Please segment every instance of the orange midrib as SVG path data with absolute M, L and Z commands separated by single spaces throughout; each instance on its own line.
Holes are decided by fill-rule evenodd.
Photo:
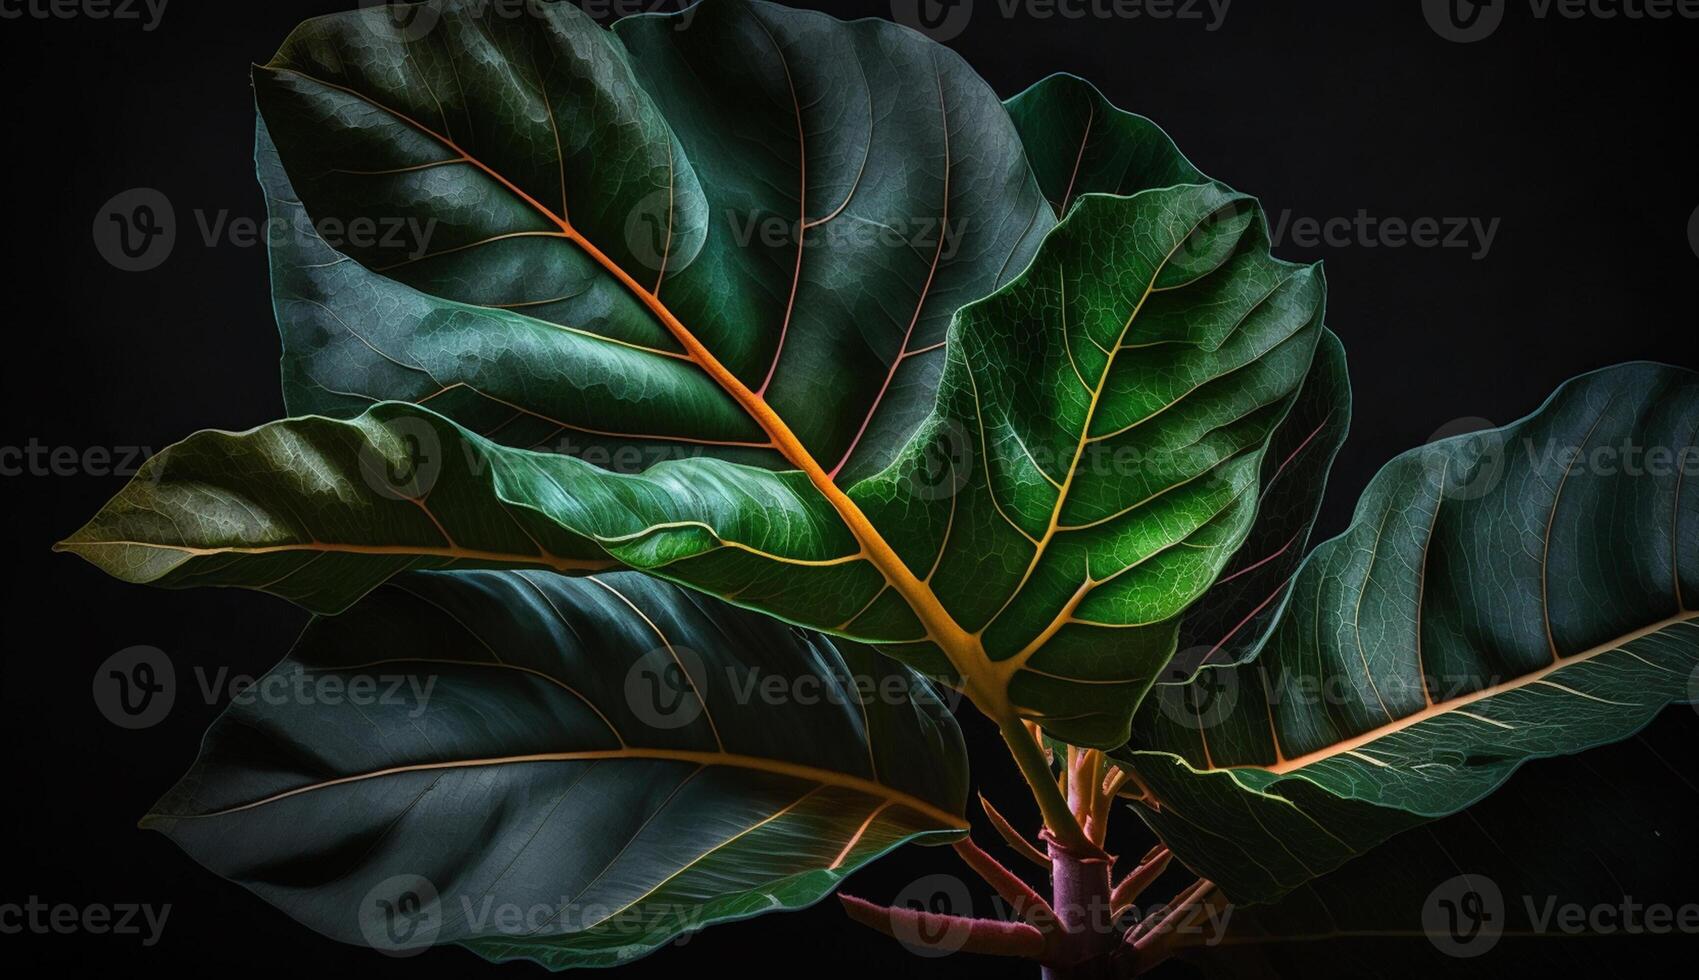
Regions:
M 519 764 L 633 759 L 690 763 L 702 766 L 721 766 L 784 776 L 858 792 L 896 803 L 931 819 L 947 829 L 966 829 L 968 823 L 960 816 L 877 781 L 803 764 L 734 753 L 629 747 L 621 749 L 589 750 L 486 757 L 397 766 L 318 782 L 277 793 L 243 804 L 201 814 L 149 813 L 148 819 L 204 819 L 220 817 L 255 809 L 310 792 L 408 773 Z
M 601 250 L 563 220 L 558 222 L 566 236 L 630 290 L 690 354 L 693 360 L 756 421 L 787 461 L 802 471 L 843 520 L 871 562 L 918 616 L 932 641 L 941 648 L 969 688 L 970 697 L 993 718 L 1004 718 L 1010 713 L 1005 684 L 989 688 L 983 682 L 983 666 L 988 663 L 978 639 L 962 628 L 925 583 L 913 573 L 852 499 L 836 483 L 772 407 L 734 375 L 655 295 L 644 288 Z
M 1218 766 L 1215 770 L 1254 769 L 1282 775 L 1359 749 L 1380 739 L 1478 702 L 1536 683 L 1565 668 L 1589 661 L 1603 654 L 1619 650 L 1628 644 L 1673 626 L 1699 619 L 1699 612 L 1676 615 L 1589 649 L 1563 657 L 1533 672 L 1469 694 L 1435 703 L 1421 710 L 1332 745 L 1269 766 Z
M 1015 714 L 1004 684 L 985 676 L 989 661 L 978 638 L 961 627 L 927 586 L 908 567 L 852 499 L 835 482 L 782 419 L 763 398 L 747 387 L 677 318 L 655 293 L 644 287 L 569 222 L 443 134 L 350 88 L 320 79 L 288 66 L 267 66 L 273 71 L 286 71 L 351 96 L 393 116 L 443 144 L 527 204 L 615 278 L 654 315 L 700 367 L 767 433 L 786 460 L 802 471 L 843 520 L 869 560 L 910 607 L 935 643 L 962 677 L 966 693 L 983 712 L 996 721 L 1013 721 Z

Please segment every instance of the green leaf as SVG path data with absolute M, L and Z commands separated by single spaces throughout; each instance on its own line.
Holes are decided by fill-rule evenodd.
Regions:
M 1209 180 L 1184 157 L 1172 141 L 1152 120 L 1114 107 L 1091 83 L 1074 75 L 1058 74 L 1045 78 L 1005 103 L 1039 184 L 1058 217 L 1064 214 L 1085 195 L 1093 193 L 1124 195 L 1175 185 L 1204 183 Z
M 1567 382 L 1537 413 L 1508 427 L 1446 440 L 1408 453 L 1388 464 L 1365 491 L 1350 531 L 1318 547 L 1300 571 L 1275 627 L 1251 663 L 1205 668 L 1190 687 L 1167 687 L 1141 711 L 1125 756 L 1151 790 L 1139 811 L 1185 862 L 1240 903 L 1267 902 L 1403 830 L 1467 807 L 1490 792 L 1528 759 L 1572 753 L 1630 736 L 1670 702 L 1692 699 L 1699 652 L 1699 500 L 1691 485 L 1699 464 L 1699 379 L 1689 370 L 1632 363 Z
M 1324 287 L 1319 267 L 1294 266 L 1270 258 L 1260 213 L 1249 199 L 1211 184 L 1149 191 L 1127 198 L 1088 195 L 1050 237 L 1018 282 L 963 310 L 952 333 L 937 410 L 894 469 L 851 490 L 875 525 L 906 528 L 892 542 L 984 649 L 995 676 L 1008 679 L 1011 699 L 1055 736 L 1077 744 L 1110 747 L 1125 739 L 1127 714 L 1174 654 L 1178 616 L 1206 590 L 1244 538 L 1255 514 L 1258 474 L 1271 435 L 1290 407 L 1320 337 Z M 917 493 L 927 457 L 946 460 L 941 478 L 961 489 L 947 495 Z M 922 643 L 886 650 L 942 675 L 942 653 Z M 877 604 L 855 624 L 879 623 Z
M 813 456 L 847 484 L 886 465 L 931 407 L 950 315 L 1018 275 L 1053 222 L 997 95 L 950 50 L 887 21 L 853 21 L 744 0 L 708 0 L 679 15 L 627 18 L 609 33 L 569 3 L 536 3 L 494 14 L 480 1 L 429 3 L 429 32 L 399 28 L 381 8 L 317 19 L 300 27 L 254 79 L 261 114 L 258 165 L 274 221 L 303 233 L 278 236 L 271 256 L 289 411 L 352 416 L 376 400 L 420 402 L 509 446 L 567 451 L 636 469 L 657 459 L 702 454 L 789 470 L 757 425 L 702 371 L 620 280 L 563 232 L 563 220 L 670 308 L 737 378 L 779 413 Z M 360 220 L 398 233 L 357 239 Z
M 528 565 L 583 572 L 612 564 L 647 571 L 811 628 L 869 643 L 964 690 L 1005 728 L 1021 715 L 1076 743 L 1109 747 L 1124 742 L 1131 711 L 1174 654 L 1178 616 L 1207 588 L 1250 531 L 1267 444 L 1299 391 L 1320 336 L 1324 288 L 1319 269 L 1275 261 L 1253 200 L 1212 184 L 1172 185 L 1125 197 L 1086 194 L 1011 283 L 957 311 L 923 390 L 928 410 L 888 466 L 852 481 L 821 407 L 865 378 L 849 357 L 786 357 L 808 397 L 782 397 L 749 351 L 763 318 L 740 306 L 740 288 L 774 294 L 746 251 L 718 252 L 712 220 L 682 222 L 692 263 L 644 286 L 612 215 L 668 178 L 676 207 L 699 216 L 719 192 L 740 201 L 735 166 L 706 150 L 747 125 L 729 111 L 713 115 L 716 139 L 654 66 L 725 30 L 745 42 L 809 31 L 808 51 L 874 44 L 882 59 L 920 65 L 936 88 L 955 61 L 914 34 L 726 1 L 710 3 L 687 32 L 645 17 L 613 38 L 564 6 L 486 26 L 450 2 L 427 40 L 408 41 L 374 11 L 310 21 L 255 83 L 281 162 L 313 217 L 348 221 L 353 208 L 464 205 L 464 220 L 524 214 L 529 232 L 451 253 L 454 274 L 366 291 L 376 259 L 324 257 L 281 287 L 338 323 L 305 335 L 329 366 L 307 372 L 320 389 L 343 389 L 360 378 L 407 378 L 424 388 L 383 389 L 447 413 L 382 404 L 356 420 L 291 419 L 243 436 L 201 435 L 170 451 L 66 546 L 129 579 L 168 585 L 228 584 L 270 589 L 321 610 L 337 610 L 402 568 Z M 529 390 L 598 407 L 598 432 L 710 423 L 740 454 L 692 453 L 625 472 L 585 454 L 530 452 L 500 429 L 488 436 L 450 397 L 450 366 L 483 372 L 487 354 Z M 563 324 L 421 297 L 450 283 L 536 287 L 523 262 L 463 269 L 471 254 L 492 261 L 508 248 L 540 249 L 581 276 L 602 326 Z M 442 99 L 468 44 L 477 57 L 480 156 L 418 119 L 459 123 Z M 867 330 L 856 309 L 825 306 L 787 328 L 799 351 Z M 1031 183 L 1014 129 L 995 100 L 983 158 L 1015 163 Z M 822 271 L 814 288 L 858 304 L 873 278 Z M 536 338 L 596 351 L 584 363 L 538 354 Z M 414 353 L 367 336 L 377 320 L 409 308 L 390 325 Z M 819 58 L 830 65 L 765 73 L 793 84 L 851 63 Z M 1049 219 L 1033 186 L 1037 211 L 995 226 L 1044 227 Z M 337 307 L 343 298 L 368 310 L 358 331 Z M 712 63 L 751 73 L 766 63 L 729 55 Z M 925 170 L 937 154 L 909 144 L 907 165 Z M 788 468 L 745 458 L 755 439 Z M 869 161 L 870 189 L 902 184 Z M 714 82 L 756 105 L 739 76 Z M 597 169 L 609 155 L 627 162 L 600 184 Z M 804 106 L 833 97 L 808 81 Z M 550 209 L 565 173 L 566 216 Z M 998 278 L 950 293 L 954 305 Z M 525 415 L 522 399 L 502 410 L 503 421 Z M 422 275 L 416 262 L 387 275 Z
M 1307 551 L 1310 531 L 1319 511 L 1329 469 L 1350 425 L 1350 391 L 1343 350 L 1338 338 L 1326 331 L 1297 402 L 1277 429 L 1264 459 L 1255 524 L 1217 583 L 1186 613 L 1168 679 L 1187 680 L 1203 662 L 1243 657 L 1267 631 L 1290 579 Z M 1061 73 L 1040 81 L 1006 103 L 1043 191 L 1060 216 L 1087 194 L 1131 194 L 1155 188 L 1208 181 L 1149 119 L 1115 108 L 1089 81 Z
M 1204 663 L 1233 663 L 1248 660 L 1271 628 L 1293 578 L 1305 557 L 1332 464 L 1348 433 L 1351 415 L 1351 393 L 1342 343 L 1326 330 L 1297 400 L 1275 434 L 1264 458 L 1256 520 L 1246 540 L 1208 592 L 1188 610 L 1181 625 L 1177 652 L 1166 679 L 1187 682 Z
M 1307 369 L 1320 328 L 1320 273 L 1271 260 L 1260 220 L 1247 199 L 1209 185 L 1089 199 L 1057 230 L 1024 278 L 958 317 L 935 412 L 893 467 L 849 489 L 850 513 L 839 512 L 808 478 L 701 457 L 660 463 L 637 475 L 614 474 L 575 457 L 510 449 L 472 435 L 423 409 L 385 404 L 350 423 L 312 417 L 275 423 L 245 435 L 203 434 L 165 452 L 66 546 L 130 580 L 172 585 L 232 584 L 263 588 L 334 611 L 401 568 L 513 564 L 586 571 L 611 562 L 656 573 L 798 623 L 873 643 L 918 668 L 969 686 L 984 700 L 1003 696 L 1068 738 L 1102 746 L 1124 741 L 1128 714 L 1173 653 L 1177 615 L 1208 586 L 1249 528 L 1264 448 Z M 916 587 L 975 642 L 967 657 L 942 647 L 908 603 Z M 876 546 L 892 548 L 912 580 L 905 596 L 872 557 Z M 862 515 L 874 536 L 862 541 L 848 519 Z
M 339 940 L 400 952 L 428 942 L 462 943 L 493 960 L 532 959 L 552 969 L 625 963 L 704 925 L 813 904 L 856 869 L 905 841 L 947 841 L 965 828 L 966 764 L 959 730 L 926 681 L 870 651 L 848 649 L 636 574 L 573 578 L 537 572 L 417 573 L 395 579 L 339 618 L 314 620 L 288 658 L 235 701 L 209 732 L 195 766 L 144 820 L 213 871 L 240 883 L 310 927 Z

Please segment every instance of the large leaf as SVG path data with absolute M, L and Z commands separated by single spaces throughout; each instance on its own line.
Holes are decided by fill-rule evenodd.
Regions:
M 1272 632 L 1250 664 L 1205 668 L 1191 687 L 1168 687 L 1140 713 L 1125 757 L 1151 790 L 1140 812 L 1185 862 L 1244 904 L 1271 900 L 1402 830 L 1466 807 L 1495 788 L 1526 760 L 1579 751 L 1630 736 L 1669 703 L 1691 699 L 1699 646 L 1699 498 L 1692 485 L 1699 468 L 1699 377 L 1679 368 L 1633 363 L 1566 383 L 1537 414 L 1505 428 L 1443 441 L 1400 456 L 1367 489 L 1349 531 L 1317 548 L 1301 570 Z
M 950 315 L 1020 273 L 1053 223 L 997 95 L 954 53 L 890 22 L 853 22 L 746 0 L 707 0 L 681 15 L 627 18 L 610 34 L 565 1 L 494 10 L 478 0 L 427 3 L 409 29 L 376 8 L 303 24 L 254 79 L 260 110 L 259 169 L 275 222 L 303 233 L 278 237 L 271 257 L 290 413 L 355 414 L 375 400 L 422 402 L 505 444 L 640 462 L 700 452 L 788 470 L 760 429 L 576 235 L 664 302 L 729 372 L 780 414 L 805 449 L 848 483 L 888 463 L 931 406 Z M 398 233 L 360 238 L 351 232 L 362 219 Z
M 704 457 L 662 462 L 637 475 L 615 474 L 575 457 L 511 449 L 477 437 L 422 409 L 387 404 L 350 423 L 316 418 L 284 421 L 244 435 L 205 433 L 165 452 L 66 546 L 133 580 L 171 585 L 232 584 L 269 589 L 317 608 L 336 610 L 402 567 L 516 563 L 584 571 L 610 562 L 651 571 L 797 622 L 875 643 L 922 669 L 957 681 L 998 714 L 1011 701 L 1062 736 L 1103 746 L 1124 740 L 1128 712 L 1174 651 L 1175 617 L 1208 586 L 1248 531 L 1265 446 L 1307 369 L 1318 334 L 1322 287 L 1316 271 L 1270 260 L 1261 223 L 1244 198 L 1207 185 L 1088 200 L 1058 230 L 1024 278 L 959 316 L 934 413 L 896 464 L 844 493 L 816 473 L 774 472 Z
M 1331 464 L 1350 427 L 1350 390 L 1343 349 L 1337 337 L 1326 331 L 1299 398 L 1272 438 L 1264 461 L 1255 524 L 1216 584 L 1188 612 L 1182 624 L 1177 652 L 1168 672 L 1169 680 L 1187 680 L 1202 663 L 1244 658 L 1266 632 L 1293 573 L 1305 555 Z M 1036 83 L 1006 103 L 1043 192 L 1059 217 L 1089 193 L 1130 194 L 1151 189 L 1206 180 L 1153 121 L 1116 108 L 1089 81 L 1059 73 Z
M 635 279 L 619 240 L 601 246 L 602 197 L 571 222 L 519 188 L 561 177 L 557 159 L 440 160 L 447 143 L 413 120 L 436 104 L 413 63 L 461 57 L 441 40 L 416 53 L 371 14 L 331 17 L 306 25 L 257 84 L 285 169 L 333 184 L 401 168 L 389 192 L 349 190 L 326 206 L 457 199 L 462 178 L 478 180 L 475 213 L 526 208 L 544 224 L 523 239 L 569 257 L 631 331 L 617 345 L 540 322 L 524 328 L 598 348 L 590 375 L 546 359 L 523 365 L 526 385 L 606 407 L 640 426 L 721 418 L 753 430 L 792 469 L 776 470 L 703 452 L 622 474 L 585 456 L 531 452 L 420 409 L 382 405 L 354 422 L 294 419 L 243 436 L 201 435 L 170 451 L 66 545 L 129 579 L 169 585 L 228 584 L 271 589 L 319 609 L 336 610 L 402 567 L 529 564 L 580 572 L 613 563 L 657 574 L 812 628 L 868 642 L 963 689 L 1005 727 L 1019 714 L 1042 721 L 1058 737 L 1105 747 L 1124 742 L 1130 712 L 1174 652 L 1177 618 L 1212 582 L 1249 532 L 1268 441 L 1301 387 L 1320 334 L 1324 286 L 1318 269 L 1274 261 L 1255 202 L 1211 183 L 1162 187 L 1127 197 L 1087 195 L 1051 233 L 1020 277 L 957 313 L 942 351 L 930 411 L 889 466 L 852 483 L 813 433 L 823 416 L 757 388 L 743 361 L 753 328 L 685 287 L 704 261 L 651 288 Z M 559 44 L 560 89 L 546 103 L 574 120 L 572 141 L 619 114 L 620 152 L 683 161 L 613 38 L 569 13 L 507 22 L 489 43 L 450 3 L 432 36 L 461 37 L 491 59 Z M 461 319 L 517 316 L 461 308 L 401 326 L 457 364 L 476 362 L 459 345 Z M 717 395 L 701 404 L 648 373 L 638 384 L 644 406 L 606 398 L 605 378 L 628 375 L 639 355 Z M 842 358 L 797 360 L 815 391 L 848 383 Z M 758 34 L 772 9 L 725 2 L 723 16 Z M 525 65 L 510 63 L 493 98 L 525 99 Z M 296 62 L 317 56 L 342 80 L 325 86 Z M 793 322 L 792 331 L 844 332 L 852 319 Z M 732 269 L 714 280 L 720 298 L 745 274 Z M 925 46 L 901 55 L 931 63 L 946 56 Z M 672 358 L 628 349 L 672 342 Z M 487 348 L 503 355 L 526 347 L 509 338 Z M 1019 159 L 1018 140 L 1004 119 L 1001 138 Z M 795 23 L 828 32 L 832 23 L 808 15 Z M 401 491 L 380 484 L 393 470 Z
M 330 937 L 400 952 L 429 941 L 462 943 L 493 959 L 529 958 L 555 968 L 623 963 L 704 925 L 813 904 L 860 866 L 907 840 L 946 840 L 961 831 L 967 772 L 960 732 L 925 680 L 873 652 L 847 649 L 639 575 L 574 578 L 531 572 L 417 573 L 396 579 L 341 616 L 312 622 L 291 655 L 232 705 L 211 729 L 193 769 L 145 818 L 201 862 Z

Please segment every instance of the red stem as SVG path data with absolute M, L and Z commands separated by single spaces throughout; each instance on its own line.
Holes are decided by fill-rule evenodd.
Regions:
M 1022 836 L 992 805 L 982 794 L 978 797 L 982 808 L 993 827 L 1010 847 L 1023 858 L 1049 871 L 1051 863 L 1046 856 Z
M 909 945 L 948 951 L 958 951 L 1037 960 L 1044 954 L 1046 940 L 1039 930 L 1028 924 L 941 914 L 912 909 L 879 906 L 841 893 L 838 897 L 850 919 Z
M 1056 916 L 1050 905 L 1039 893 L 980 848 L 969 838 L 965 837 L 954 845 L 956 851 L 969 866 L 1007 901 L 1021 918 L 1047 932 L 1055 926 Z

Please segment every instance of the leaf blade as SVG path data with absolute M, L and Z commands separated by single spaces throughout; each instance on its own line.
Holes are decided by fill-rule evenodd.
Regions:
M 622 963 L 703 925 L 816 902 L 849 872 L 908 839 L 948 838 L 964 827 L 965 771 L 959 732 L 924 682 L 871 653 L 841 653 L 823 642 L 636 575 L 571 580 L 542 573 L 418 573 L 395 581 L 342 617 L 314 622 L 295 651 L 257 690 L 279 680 L 312 692 L 327 677 L 406 677 L 414 698 L 352 705 L 305 698 L 238 701 L 214 727 L 195 767 L 146 819 L 215 871 L 240 881 L 313 928 L 345 941 L 372 941 L 367 903 L 391 878 L 413 876 L 431 883 L 440 901 L 434 941 L 466 943 L 493 959 L 533 958 L 553 968 Z M 830 703 L 752 701 L 736 668 L 755 677 L 812 678 L 826 692 L 848 696 L 852 680 L 906 680 L 898 698 Z M 669 661 L 682 665 L 670 708 L 632 687 L 632 678 Z M 556 909 L 515 923 L 494 909 Z
M 1309 557 L 1256 661 L 1237 667 L 1206 668 L 1198 684 L 1223 678 L 1235 693 L 1227 710 L 1208 720 L 1155 706 L 1141 715 L 1132 760 L 1164 803 L 1164 812 L 1141 811 L 1189 863 L 1216 874 L 1237 900 L 1266 901 L 1402 830 L 1465 807 L 1489 793 L 1528 759 L 1575 752 L 1630 736 L 1669 703 L 1689 698 L 1688 679 L 1699 656 L 1699 626 L 1684 600 L 1699 572 L 1693 501 L 1683 491 L 1682 471 L 1575 466 L 1600 445 L 1657 448 L 1691 466 L 1699 387 L 1691 371 L 1634 363 L 1580 377 L 1561 388 L 1539 412 L 1504 429 L 1447 440 L 1406 454 L 1387 466 L 1365 493 L 1352 528 Z M 1205 802 L 1233 818 L 1214 828 L 1202 814 Z M 1212 847 L 1242 849 L 1237 863 L 1207 853 Z

